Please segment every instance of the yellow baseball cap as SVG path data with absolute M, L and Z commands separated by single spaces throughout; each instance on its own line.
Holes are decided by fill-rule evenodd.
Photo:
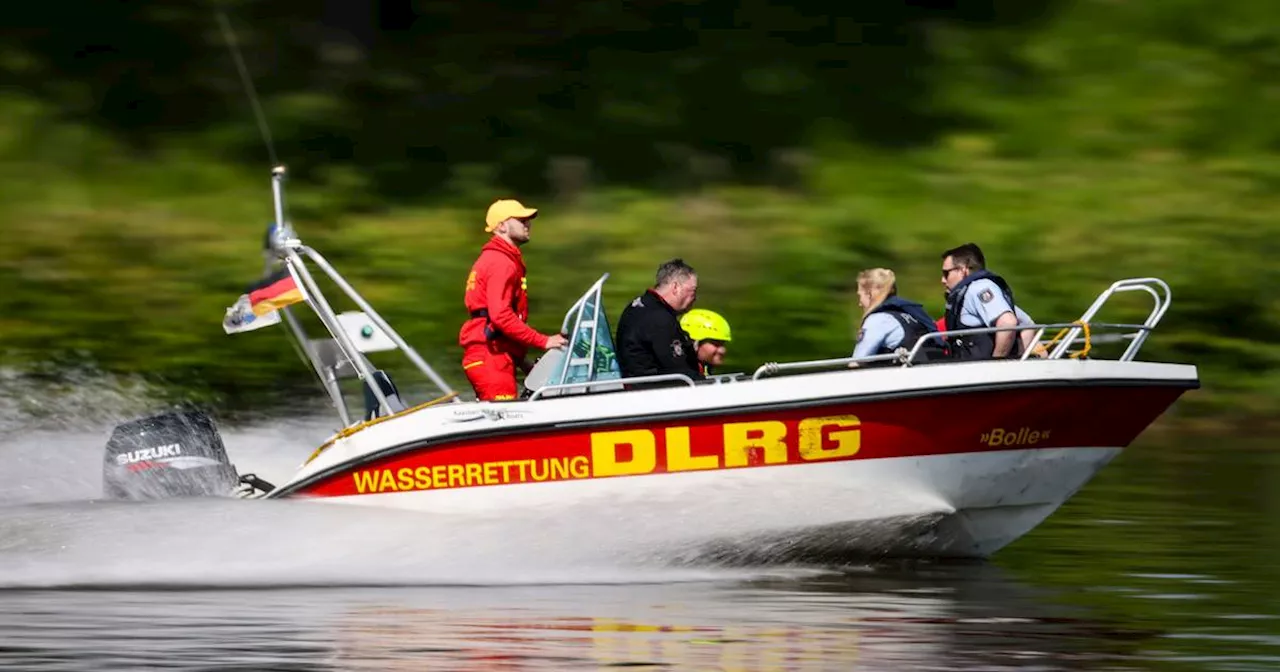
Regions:
M 510 218 L 528 219 L 535 217 L 538 211 L 533 208 L 528 208 L 518 201 L 513 199 L 503 199 L 495 201 L 489 208 L 486 217 L 486 232 L 491 232 L 503 222 Z

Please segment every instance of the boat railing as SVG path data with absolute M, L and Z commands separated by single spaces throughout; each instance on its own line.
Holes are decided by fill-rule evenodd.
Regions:
M 1005 327 L 984 327 L 932 332 L 920 337 L 911 349 L 900 348 L 898 352 L 880 355 L 780 363 L 771 361 L 762 365 L 752 374 L 752 380 L 779 373 L 841 368 L 889 361 L 908 367 L 920 363 L 922 350 L 927 344 L 958 336 L 1036 330 L 1030 346 L 1018 358 L 1023 361 L 1033 358 L 1062 359 L 1084 338 L 1082 352 L 1086 352 L 1094 344 L 1129 341 L 1118 361 L 1131 361 L 1167 311 L 1171 302 L 1171 291 L 1165 282 L 1157 278 L 1146 277 L 1119 280 L 1101 292 L 1079 319 L 1070 323 L 1023 324 Z M 1145 292 L 1153 298 L 1153 306 L 1142 324 L 1092 322 L 1094 318 L 1115 294 L 1134 291 Z M 1058 334 L 1045 343 L 1045 331 L 1058 328 Z M 943 359 L 928 361 L 924 363 L 944 363 L 958 360 Z
M 690 377 L 684 374 L 659 374 L 657 375 L 587 381 L 542 386 L 536 390 L 528 397 L 529 402 L 545 396 L 559 396 L 545 394 L 550 392 L 565 391 L 583 392 L 600 387 L 612 387 L 620 390 L 632 386 L 647 386 L 647 384 L 662 382 L 681 382 L 690 387 L 694 387 L 695 383 Z
M 1078 321 L 1069 323 L 1027 324 L 1004 327 L 986 327 L 934 332 L 922 336 L 904 358 L 904 364 L 910 365 L 915 362 L 923 346 L 932 341 L 938 341 L 952 337 L 1012 331 L 1019 332 L 1035 329 L 1036 333 L 1032 341 L 1032 347 L 1026 349 L 1018 359 L 1023 361 L 1033 357 L 1047 359 L 1058 359 L 1068 351 L 1064 348 L 1051 351 L 1040 351 L 1036 346 L 1041 346 L 1045 329 L 1057 329 L 1067 332 L 1084 328 L 1084 324 Z M 1128 329 L 1143 333 L 1148 329 L 1144 324 L 1094 323 L 1087 326 L 1091 331 L 1100 330 Z M 1088 337 L 1090 343 L 1112 342 L 1137 338 L 1135 333 L 1115 334 L 1092 334 Z M 1038 356 L 1036 352 L 1041 352 L 1043 356 Z
M 706 377 L 707 383 L 716 385 L 725 384 L 750 380 L 745 373 L 737 372 L 726 374 L 711 374 Z
M 1171 304 L 1171 289 L 1162 279 L 1151 277 L 1118 280 L 1102 292 L 1080 318 L 1077 322 L 1087 325 L 1109 300 L 1116 294 L 1123 292 L 1139 291 L 1146 292 L 1153 300 L 1153 306 L 1141 328 L 1136 331 L 1131 342 L 1119 359 L 1123 361 L 1132 361 L 1150 334 L 1162 319 Z M 1065 338 L 1050 355 L 1054 358 L 1061 357 L 1074 343 L 1081 331 L 1081 325 L 1076 325 L 1069 330 Z M 1043 329 L 1037 333 L 1037 342 L 1043 335 Z
M 848 368 L 852 364 L 864 364 L 876 362 L 894 362 L 902 360 L 902 356 L 895 353 L 860 357 L 851 357 L 791 362 L 767 362 L 756 369 L 752 376 L 752 380 L 757 380 L 765 376 L 783 372 L 791 372 L 832 368 Z

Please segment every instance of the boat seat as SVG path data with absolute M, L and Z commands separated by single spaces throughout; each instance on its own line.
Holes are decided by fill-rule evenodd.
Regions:
M 382 392 L 386 398 L 392 413 L 397 413 L 407 409 L 406 405 L 399 396 L 398 390 L 388 374 L 381 370 L 375 370 L 372 377 L 377 381 Z M 364 421 L 372 420 L 378 416 L 379 403 L 368 383 L 363 383 L 362 387 L 365 405 Z

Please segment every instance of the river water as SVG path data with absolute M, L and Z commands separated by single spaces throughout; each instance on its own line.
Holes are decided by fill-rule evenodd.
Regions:
M 0 448 L 0 667 L 25 670 L 209 669 L 334 670 L 346 669 L 559 670 L 609 668 L 739 670 L 1280 670 L 1279 459 L 1267 441 L 1142 438 L 1039 529 L 983 563 L 918 563 L 757 569 L 672 566 L 640 554 L 618 555 L 602 550 L 599 536 L 626 526 L 600 510 L 554 525 L 522 525 L 518 511 L 505 520 L 433 520 L 350 507 L 284 502 L 218 500 L 120 504 L 99 501 L 101 453 L 111 423 L 91 417 L 76 424 L 9 421 Z M 228 449 L 242 471 L 251 469 L 270 480 L 287 474 L 332 427 L 322 419 L 265 422 L 223 431 Z

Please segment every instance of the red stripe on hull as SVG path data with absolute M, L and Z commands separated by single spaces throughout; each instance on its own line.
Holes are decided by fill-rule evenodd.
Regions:
M 798 409 L 743 413 L 592 428 L 578 428 L 452 441 L 371 461 L 302 488 L 297 495 L 338 496 L 696 471 L 1036 448 L 1127 446 L 1186 390 L 1171 386 L 1095 387 L 1071 386 L 996 391 L 847 403 Z

